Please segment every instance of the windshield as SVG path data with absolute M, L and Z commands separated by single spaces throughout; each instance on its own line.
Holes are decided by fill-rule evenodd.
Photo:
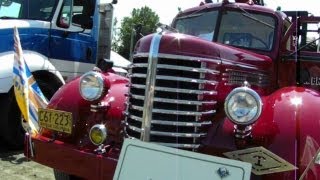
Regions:
M 221 23 L 217 40 L 218 42 L 235 46 L 249 48 L 253 49 L 266 50 L 268 51 L 272 49 L 274 40 L 275 19 L 270 16 L 259 14 L 250 13 L 237 11 L 225 11 L 222 16 Z
M 26 19 L 39 20 L 50 21 L 52 17 L 55 10 L 56 2 L 56 0 L 0 0 L 0 19 Z
M 184 16 L 177 18 L 175 24 L 175 28 L 181 33 L 192 35 L 209 41 L 216 40 L 221 43 L 239 47 L 269 51 L 272 49 L 274 41 L 275 20 L 272 16 L 242 11 L 227 10 L 222 13 L 220 25 L 216 28 L 218 16 L 218 10 L 214 11 L 210 11 L 201 13 L 197 12 Z M 214 36 L 214 31 L 218 31 L 216 39 Z
M 177 19 L 175 28 L 177 29 L 179 33 L 182 33 L 192 35 L 207 40 L 212 41 L 213 39 L 214 32 L 217 21 L 218 11 L 209 11 L 211 12 L 207 12 L 196 14 L 192 14 L 181 17 Z

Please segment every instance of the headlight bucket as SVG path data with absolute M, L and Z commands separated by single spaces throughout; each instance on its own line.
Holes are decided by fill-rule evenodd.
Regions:
M 246 87 L 239 87 L 232 90 L 227 97 L 225 101 L 224 108 L 226 114 L 229 119 L 234 123 L 238 125 L 248 125 L 252 124 L 260 117 L 262 110 L 262 105 L 263 107 L 262 101 L 260 97 L 255 91 L 250 88 Z
M 106 125 L 101 124 L 97 124 L 93 126 L 90 130 L 89 135 L 90 139 L 93 144 L 98 146 L 100 145 L 106 140 L 107 136 L 107 130 L 105 126 Z
M 104 96 L 104 92 L 105 93 L 107 89 L 105 84 L 105 80 L 101 73 L 100 73 L 92 71 L 86 73 L 80 77 L 79 90 L 80 93 L 82 97 L 86 100 L 90 101 L 94 101 L 99 99 Z

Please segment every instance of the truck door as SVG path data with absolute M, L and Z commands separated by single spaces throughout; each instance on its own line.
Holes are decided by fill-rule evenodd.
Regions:
M 287 44 L 290 44 L 289 49 L 285 54 L 284 64 L 285 64 L 287 69 L 293 67 L 292 64 L 295 64 L 295 69 L 289 72 L 295 73 L 295 77 L 296 84 L 300 84 L 302 86 L 314 89 L 320 91 L 320 46 L 319 42 L 320 34 L 320 17 L 310 17 L 305 16 L 297 18 L 296 24 L 292 28 L 292 33 L 288 40 Z M 292 76 L 293 74 L 289 75 Z
M 64 78 L 69 79 L 76 76 L 88 71 L 92 69 L 96 62 L 97 40 L 96 34 L 94 30 L 94 24 L 93 20 L 95 8 L 95 0 L 64 0 L 61 5 L 59 11 L 55 14 L 57 14 L 53 21 L 52 25 L 50 41 L 50 58 L 54 66 L 55 66 L 60 70 L 64 77 Z

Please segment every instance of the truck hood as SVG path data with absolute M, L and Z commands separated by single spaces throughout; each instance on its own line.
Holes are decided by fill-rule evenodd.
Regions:
M 202 62 L 205 66 L 207 68 L 216 72 L 216 75 L 206 75 L 206 80 L 217 81 L 214 86 L 207 85 L 205 89 L 209 91 L 217 91 L 218 96 L 214 98 L 219 102 L 223 102 L 228 93 L 236 86 L 241 86 L 244 81 L 248 81 L 253 87 L 257 91 L 262 94 L 266 94 L 270 92 L 269 90 L 265 90 L 265 86 L 267 86 L 271 83 L 272 79 L 271 75 L 273 70 L 273 65 L 272 60 L 270 57 L 262 55 L 246 50 L 214 42 L 207 41 L 197 37 L 178 33 L 170 33 L 163 33 L 161 37 L 159 48 L 159 57 L 165 57 L 178 58 L 195 59 Z M 150 49 L 152 39 L 155 35 L 150 35 L 141 39 L 137 44 L 135 50 L 135 56 L 144 55 L 148 54 Z M 210 100 L 212 97 L 208 97 Z
M 246 50 L 241 49 L 218 43 L 214 42 L 207 41 L 197 37 L 189 35 L 178 33 L 174 33 L 168 32 L 170 33 L 163 33 L 159 49 L 159 53 L 173 54 L 180 55 L 197 57 L 208 58 L 215 58 L 213 59 L 219 58 L 220 60 L 239 61 L 246 61 L 253 64 L 259 64 L 259 62 L 271 62 L 271 58 L 267 56 L 262 55 Z M 137 44 L 135 51 L 135 53 L 144 53 L 149 52 L 149 49 L 153 35 L 149 35 L 139 40 Z

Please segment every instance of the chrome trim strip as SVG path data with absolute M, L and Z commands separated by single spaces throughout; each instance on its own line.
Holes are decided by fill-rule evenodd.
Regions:
M 155 79 L 160 80 L 166 80 L 173 81 L 186 82 L 202 84 L 208 84 L 217 85 L 218 83 L 217 81 L 213 81 L 198 79 L 187 78 L 179 77 L 179 78 L 172 76 L 167 76 L 159 75 L 155 77 L 157 78 Z M 129 74 L 130 77 L 142 78 L 146 78 L 146 75 L 137 73 L 133 74 Z M 148 78 L 147 80 L 147 86 L 148 84 Z
M 198 57 L 190 56 L 178 55 L 166 54 L 162 53 L 158 53 L 158 58 L 161 58 L 176 59 L 188 60 L 195 61 L 206 61 L 213 62 L 219 64 L 221 64 L 221 59 L 215 59 Z M 148 57 L 149 53 L 138 53 L 133 56 L 135 57 Z
M 179 66 L 163 64 L 158 64 L 157 67 L 159 70 L 160 68 L 162 69 L 179 70 L 191 72 L 205 73 L 214 74 L 219 74 L 220 72 L 218 71 L 205 68 L 196 68 L 185 66 Z M 137 63 L 130 66 L 133 68 L 147 68 L 148 64 L 141 63 Z
M 199 90 L 195 90 L 185 89 L 172 88 L 162 87 L 156 86 L 155 89 L 157 91 L 169 92 L 178 93 L 196 94 L 201 95 L 207 94 L 208 95 L 215 95 L 218 93 L 215 91 L 208 91 L 202 90 L 204 91 Z M 133 88 L 140 89 L 144 89 L 146 88 L 145 85 L 136 84 L 132 84 L 131 87 Z
M 173 121 L 157 120 L 151 120 L 152 124 L 166 125 L 171 126 L 177 126 L 194 127 L 201 127 L 207 125 L 211 125 L 212 123 L 211 121 L 195 122 L 181 122 Z M 128 115 L 129 118 L 136 121 L 141 122 L 142 122 L 142 118 L 132 115 Z
M 203 137 L 207 135 L 206 133 L 182 133 L 168 132 L 152 131 L 151 130 L 149 136 L 150 134 L 152 135 L 161 136 L 176 137 L 180 137 L 195 138 L 199 138 Z M 132 130 L 142 134 L 142 129 L 132 126 L 128 125 L 127 127 Z
M 159 109 L 151 109 L 153 110 L 149 112 L 152 114 L 152 113 L 169 114 L 180 115 L 195 116 L 199 116 L 199 117 L 203 115 L 208 115 L 213 114 L 217 111 L 213 110 L 202 112 L 198 112 L 182 111 L 171 110 Z M 146 108 L 143 107 L 132 105 L 131 106 L 132 109 L 144 112 L 144 109 Z
M 154 89 L 155 85 L 157 68 L 159 49 L 160 43 L 162 36 L 162 34 L 155 33 L 153 37 L 150 48 L 149 52 L 148 61 L 148 67 L 146 79 L 145 99 L 143 107 L 143 113 L 142 120 L 143 118 L 142 125 L 142 130 L 140 138 L 140 140 L 147 142 L 151 141 L 150 140 L 151 123 L 152 115 L 153 104 L 154 94 L 155 90 Z
M 202 105 L 214 105 L 218 102 L 216 101 L 196 101 L 182 100 L 172 99 L 158 98 L 154 98 L 154 102 L 171 103 L 176 104 L 193 105 L 197 105 L 201 106 Z M 142 96 L 136 95 L 131 95 L 132 100 L 133 99 L 142 100 L 146 99 Z

